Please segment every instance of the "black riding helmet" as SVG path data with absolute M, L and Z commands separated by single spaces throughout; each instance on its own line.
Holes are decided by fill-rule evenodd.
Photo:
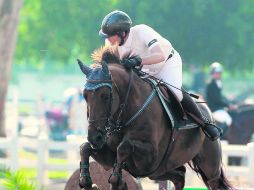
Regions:
M 105 16 L 102 22 L 101 26 L 101 30 L 99 31 L 99 35 L 104 38 L 107 38 L 114 35 L 118 35 L 121 39 L 122 42 L 123 40 L 122 32 L 127 32 L 127 34 L 130 30 L 130 29 L 132 22 L 130 18 L 126 13 L 122 11 L 117 10 L 115 11 L 114 11 Z

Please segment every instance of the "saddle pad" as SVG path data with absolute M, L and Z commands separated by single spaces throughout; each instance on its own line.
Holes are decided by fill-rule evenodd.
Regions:
M 181 104 L 171 90 L 164 84 L 159 84 L 158 86 L 158 81 L 155 80 L 150 78 L 145 78 L 145 80 L 155 88 L 158 96 L 165 111 L 166 112 L 170 122 L 171 122 L 172 128 L 175 128 L 179 130 L 190 129 L 194 128 L 199 127 L 196 123 L 192 122 L 188 122 L 187 124 L 183 125 L 179 124 L 184 122 L 180 122 L 185 114 Z M 174 113 L 171 111 L 174 110 Z

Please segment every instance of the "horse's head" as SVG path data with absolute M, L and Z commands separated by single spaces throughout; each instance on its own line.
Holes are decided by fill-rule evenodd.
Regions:
M 88 140 L 94 149 L 100 149 L 104 146 L 107 141 L 107 137 L 114 124 L 112 118 L 119 106 L 120 99 L 118 93 L 112 93 L 114 87 L 110 72 L 107 63 L 110 61 L 106 59 L 104 52 L 104 59 L 99 61 L 102 63 L 95 66 L 97 67 L 91 68 L 85 65 L 79 60 L 78 61 L 80 68 L 85 75 L 87 79 L 84 90 L 83 95 L 86 100 L 87 104 L 87 115 L 89 123 L 88 130 Z
M 100 67 L 92 69 L 86 66 L 79 61 L 78 62 L 83 73 L 86 75 L 87 79 L 83 95 L 86 100 L 87 104 L 87 116 L 89 121 L 88 134 L 88 140 L 91 144 L 93 148 L 98 149 L 102 148 L 106 141 L 106 133 L 105 126 L 107 122 L 108 118 L 110 114 L 111 101 L 111 93 L 112 85 L 110 76 L 107 65 L 105 63 Z

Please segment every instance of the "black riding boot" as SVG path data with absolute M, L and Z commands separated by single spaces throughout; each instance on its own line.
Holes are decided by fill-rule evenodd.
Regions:
M 218 139 L 220 137 L 221 133 L 217 127 L 213 124 L 212 123 L 212 122 L 207 119 L 209 118 L 204 117 L 200 111 L 198 107 L 194 101 L 190 96 L 189 94 L 185 93 L 183 93 L 183 99 L 181 102 L 184 108 L 184 110 L 193 114 L 198 118 L 202 120 L 204 123 L 204 125 L 201 125 L 203 132 L 207 135 L 209 139 L 213 141 Z

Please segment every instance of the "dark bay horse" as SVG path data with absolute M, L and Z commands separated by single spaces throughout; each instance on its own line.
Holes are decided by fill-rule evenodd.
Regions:
M 237 109 L 229 112 L 233 120 L 232 125 L 228 130 L 225 135 L 225 139 L 230 143 L 228 144 L 246 144 L 250 142 L 253 137 L 254 133 L 254 105 L 252 104 L 240 104 Z
M 128 188 L 122 177 L 122 168 L 135 177 L 148 177 L 153 180 L 169 180 L 173 182 L 176 190 L 180 190 L 184 188 L 185 180 L 185 173 L 186 169 L 184 164 L 189 163 L 196 172 L 201 176 L 204 183 L 210 190 L 227 189 L 232 189 L 225 176 L 222 168 L 220 140 L 211 141 L 207 138 L 199 127 L 186 130 L 175 130 L 170 122 L 158 97 L 154 93 L 153 87 L 142 79 L 135 73 L 131 70 L 127 70 L 121 66 L 118 55 L 106 48 L 94 54 L 101 58 L 98 61 L 102 64 L 91 68 L 86 66 L 79 61 L 79 66 L 87 78 L 84 91 L 84 97 L 87 102 L 87 114 L 89 123 L 88 130 L 88 142 L 81 145 L 80 150 L 81 159 L 80 166 L 80 186 L 86 190 L 92 189 L 92 182 L 89 171 L 89 158 L 90 156 L 107 170 L 114 168 L 109 180 L 112 190 L 127 190 Z M 207 106 L 201 104 L 200 108 L 205 116 L 212 119 L 211 114 Z

